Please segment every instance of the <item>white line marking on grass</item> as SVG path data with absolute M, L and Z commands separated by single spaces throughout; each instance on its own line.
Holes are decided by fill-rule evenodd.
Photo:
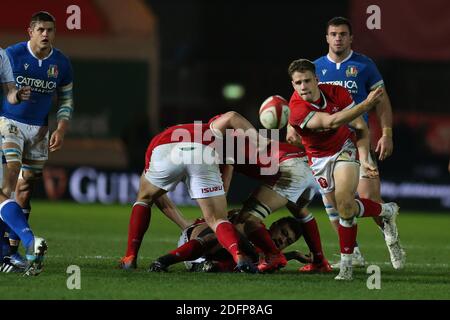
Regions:
M 449 268 L 450 265 L 446 263 L 410 263 L 406 262 L 406 267 L 410 266 L 411 267 L 417 267 L 421 268 L 430 267 Z M 87 259 L 108 260 L 114 260 L 122 258 L 119 256 L 109 256 L 95 255 L 93 256 L 79 256 L 76 258 L 81 259 Z M 386 265 L 390 266 L 391 264 L 390 262 L 386 261 L 367 261 L 365 262 L 369 264 L 382 265 Z M 48 258 L 66 258 L 69 256 L 57 255 L 47 255 Z M 139 256 L 137 260 L 150 259 L 154 259 L 154 257 L 143 256 Z M 330 263 L 334 263 L 335 262 L 330 261 Z

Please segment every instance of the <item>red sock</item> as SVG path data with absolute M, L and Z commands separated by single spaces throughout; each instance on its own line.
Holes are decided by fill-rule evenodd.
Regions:
M 132 255 L 137 256 L 144 235 L 148 228 L 150 221 L 151 215 L 151 211 L 149 207 L 145 204 L 141 202 L 136 202 L 133 206 L 129 224 L 128 237 L 128 244 L 127 249 L 126 256 Z
M 320 235 L 316 221 L 314 217 L 312 219 L 306 222 L 302 222 L 303 235 L 310 251 L 311 251 L 313 255 L 313 259 L 314 263 L 320 263 L 323 261 L 324 257 L 322 248 Z
M 342 225 L 341 219 L 338 228 L 338 232 L 340 244 L 340 247 L 341 253 L 348 254 L 354 253 L 353 252 L 356 243 L 357 231 L 357 224 L 355 223 L 350 226 L 347 224 L 351 224 L 351 221 L 347 223 L 344 223 L 347 225 Z
M 378 203 L 368 199 L 360 198 L 359 199 L 355 199 L 359 205 L 360 209 L 359 217 L 375 217 L 380 215 L 382 210 L 381 204 Z M 362 215 L 361 213 L 362 210 Z
M 279 250 L 274 243 L 271 237 L 270 232 L 266 229 L 264 225 L 261 224 L 258 228 L 247 235 L 249 240 L 256 246 L 261 249 L 264 253 L 265 254 L 277 254 L 280 252 Z
M 217 225 L 215 233 L 217 238 L 219 242 L 232 256 L 235 262 L 237 263 L 237 256 L 239 253 L 239 249 L 238 244 L 239 240 L 239 236 L 235 228 L 230 222 L 224 221 Z
M 174 257 L 175 262 L 195 260 L 203 255 L 203 247 L 200 241 L 196 240 L 197 239 L 192 239 L 176 249 L 170 252 L 169 254 L 173 255 Z

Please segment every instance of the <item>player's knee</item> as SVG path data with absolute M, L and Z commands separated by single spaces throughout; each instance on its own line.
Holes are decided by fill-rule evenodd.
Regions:
M 30 200 L 32 192 L 31 188 L 23 188 L 23 185 L 21 185 L 21 187 L 16 189 L 17 193 L 16 191 L 15 197 L 18 202 L 22 204 L 22 203 L 26 203 Z
M 337 201 L 339 216 L 345 219 L 348 219 L 354 216 L 354 200 L 350 198 L 350 199 L 345 198 Z
M 7 167 L 6 174 L 11 177 L 18 177 L 21 167 L 21 162 L 19 161 L 12 161 L 14 162 L 9 162 L 7 163 Z
M 20 174 L 20 178 L 24 180 L 27 183 L 31 183 L 34 181 L 41 179 L 42 175 L 42 171 L 41 169 L 38 169 L 34 170 L 22 170 Z
M 223 218 L 219 218 L 213 215 L 205 215 L 204 213 L 204 218 L 207 225 L 215 232 L 218 225 L 221 223 L 225 222 L 229 222 L 229 221 Z

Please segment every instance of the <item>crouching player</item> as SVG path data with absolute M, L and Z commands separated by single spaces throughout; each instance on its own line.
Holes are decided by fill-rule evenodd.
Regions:
M 204 221 L 203 219 L 197 219 L 194 224 L 183 230 L 178 243 L 178 248 L 159 258 L 150 265 L 149 271 L 154 272 L 167 272 L 169 266 L 183 261 L 188 271 L 223 272 L 232 272 L 236 270 L 236 264 L 228 252 L 221 247 L 212 231 Z M 290 217 L 284 217 L 272 223 L 269 230 L 266 230 L 278 245 L 277 249 L 280 251 L 298 240 L 302 234 L 301 224 L 294 218 Z M 248 242 L 245 237 L 241 236 L 241 246 L 252 259 L 254 265 L 259 264 L 259 258 L 263 251 L 254 244 Z M 312 261 L 310 258 L 297 251 L 287 252 L 285 256 L 291 260 L 295 259 L 303 263 Z M 230 221 L 234 221 L 240 209 L 229 211 Z

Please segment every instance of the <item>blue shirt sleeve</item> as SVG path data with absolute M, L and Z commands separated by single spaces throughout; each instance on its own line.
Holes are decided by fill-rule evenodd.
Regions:
M 8 56 L 4 50 L 0 48 L 0 83 L 3 83 L 14 82 L 13 71 L 12 73 L 12 68 L 9 57 Z
M 367 59 L 367 65 L 366 63 L 368 75 L 367 88 L 366 87 L 367 92 L 369 92 L 374 89 L 374 88 L 384 84 L 383 78 L 382 77 L 378 69 L 372 59 L 368 58 Z
M 73 82 L 73 71 L 72 66 L 69 59 L 66 59 L 66 61 L 63 72 L 62 79 L 60 83 L 60 87 L 66 86 L 67 85 Z

